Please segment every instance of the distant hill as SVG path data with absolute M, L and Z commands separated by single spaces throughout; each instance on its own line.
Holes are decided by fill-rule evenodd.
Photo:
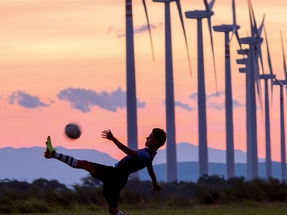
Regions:
M 177 161 L 180 162 L 194 162 L 198 161 L 198 147 L 199 146 L 188 143 L 183 142 L 178 144 L 177 145 Z M 208 159 L 210 163 L 225 163 L 226 161 L 226 151 L 224 150 L 216 149 L 212 148 L 208 148 Z M 246 163 L 246 153 L 242 151 L 238 150 L 234 150 L 235 163 Z M 165 149 L 163 150 L 159 150 L 157 156 L 155 157 L 154 164 L 162 164 L 166 163 L 166 151 Z M 260 158 L 259 157 L 259 162 L 263 162 L 265 160 Z
M 48 161 L 43 158 L 43 153 L 46 149 L 41 147 L 21 148 L 14 148 L 9 147 L 0 149 L 0 180 L 6 178 L 11 180 L 14 179 L 21 181 L 25 180 L 29 182 L 39 178 L 55 179 L 62 183 L 69 185 L 80 183 L 82 178 L 87 176 L 87 172 L 71 168 L 60 162 L 53 159 Z M 177 147 L 178 173 L 178 180 L 187 181 L 196 181 L 198 177 L 198 147 L 188 143 L 178 143 Z M 69 149 L 58 147 L 59 152 L 73 156 L 79 159 L 83 159 L 108 165 L 114 165 L 117 161 L 106 153 L 102 153 L 95 150 Z M 225 175 L 225 151 L 216 149 L 209 149 L 209 174 L 214 174 Z M 159 150 L 154 162 L 154 166 L 158 179 L 162 181 L 166 181 L 166 169 L 165 160 L 166 150 Z M 235 150 L 236 171 L 236 175 L 241 175 L 245 176 L 246 170 L 246 163 L 245 165 L 246 155 L 243 151 Z M 274 176 L 279 177 L 280 169 L 280 163 L 273 163 Z M 149 180 L 146 170 L 142 170 L 139 177 L 143 180 Z M 264 164 L 259 164 L 260 175 L 264 176 Z M 261 163 L 264 159 L 260 159 Z
M 16 149 L 8 147 L 0 149 L 0 179 L 9 178 L 7 179 L 25 180 L 29 182 L 39 178 L 55 179 L 62 183 L 71 185 L 72 184 L 79 183 L 82 181 L 80 179 L 87 176 L 87 171 L 70 168 L 65 164 L 51 158 L 48 162 L 43 156 L 43 154 L 46 149 L 41 147 L 23 148 Z M 95 150 L 67 149 L 61 147 L 57 147 L 59 152 L 73 156 L 79 159 L 83 159 L 109 165 L 113 165 L 118 161 L 107 155 L 109 154 L 99 152 Z
M 177 164 L 178 180 L 179 181 L 191 181 L 196 182 L 199 176 L 199 173 L 198 162 L 181 162 Z M 214 174 L 226 177 L 226 165 L 222 163 L 209 163 L 209 175 L 214 175 Z M 159 181 L 163 181 L 165 182 L 167 178 L 166 175 L 166 165 L 164 164 L 154 165 L 154 171 L 156 172 L 157 180 Z M 243 176 L 246 178 L 247 175 L 246 164 L 242 164 L 239 163 L 235 164 L 235 176 Z M 279 162 L 272 162 L 272 177 L 278 178 L 281 179 L 280 173 L 281 171 L 281 166 Z M 266 177 L 265 163 L 260 162 L 258 168 L 259 166 L 259 177 Z M 140 173 L 140 179 L 143 180 L 150 180 L 150 178 L 146 170 L 141 170 Z

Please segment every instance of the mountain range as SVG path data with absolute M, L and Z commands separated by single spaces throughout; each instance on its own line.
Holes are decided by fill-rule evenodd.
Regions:
M 82 178 L 88 175 L 84 170 L 75 169 L 69 167 L 65 164 L 53 159 L 47 160 L 42 156 L 46 148 L 41 147 L 21 148 L 15 148 L 7 147 L 5 148 L 0 148 L 0 180 L 6 179 L 31 182 L 36 179 L 43 178 L 50 180 L 55 179 L 64 184 L 68 185 L 79 184 Z M 178 181 L 196 181 L 198 177 L 198 146 L 188 143 L 179 143 L 177 146 L 177 157 Z M 61 147 L 57 147 L 59 152 L 72 156 L 76 158 L 113 166 L 118 161 L 105 153 L 103 153 L 96 150 L 88 149 L 68 149 Z M 224 150 L 210 148 L 208 149 L 209 161 L 209 175 L 215 174 L 225 176 L 225 159 L 226 155 Z M 158 153 L 153 162 L 155 172 L 159 181 L 166 181 L 166 149 L 158 150 Z M 246 176 L 246 153 L 239 150 L 235 150 L 235 172 L 236 176 Z M 259 159 L 259 176 L 265 176 L 265 166 L 264 159 Z M 273 161 L 273 176 L 279 178 L 280 168 L 280 164 Z M 150 180 L 146 170 L 145 169 L 140 171 L 139 175 L 141 180 Z

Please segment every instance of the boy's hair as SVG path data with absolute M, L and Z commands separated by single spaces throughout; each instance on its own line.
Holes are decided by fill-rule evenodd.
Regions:
M 163 129 L 159 128 L 154 128 L 152 131 L 154 135 L 154 138 L 159 141 L 158 147 L 160 147 L 164 145 L 166 140 L 166 133 Z

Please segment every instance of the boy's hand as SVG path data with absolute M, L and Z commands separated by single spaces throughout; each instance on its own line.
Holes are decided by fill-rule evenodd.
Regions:
M 160 185 L 159 184 L 155 184 L 153 187 L 153 194 L 155 194 L 159 193 L 162 189 Z
M 109 129 L 107 130 L 102 131 L 101 135 L 103 139 L 104 138 L 105 138 L 109 140 L 113 140 L 114 138 L 114 137 L 111 131 Z

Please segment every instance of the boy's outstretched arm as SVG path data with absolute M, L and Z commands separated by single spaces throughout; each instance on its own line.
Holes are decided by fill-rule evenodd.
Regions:
M 152 162 L 151 164 L 147 165 L 147 169 L 150 176 L 152 180 L 153 188 L 153 193 L 155 194 L 161 191 L 162 188 L 161 187 L 157 182 L 156 176 L 153 169 Z
M 114 142 L 115 145 L 121 150 L 128 155 L 135 157 L 137 154 L 137 152 L 136 151 L 129 148 L 123 144 L 115 138 L 110 130 L 103 130 L 101 136 L 102 134 L 102 138 L 105 138 Z

